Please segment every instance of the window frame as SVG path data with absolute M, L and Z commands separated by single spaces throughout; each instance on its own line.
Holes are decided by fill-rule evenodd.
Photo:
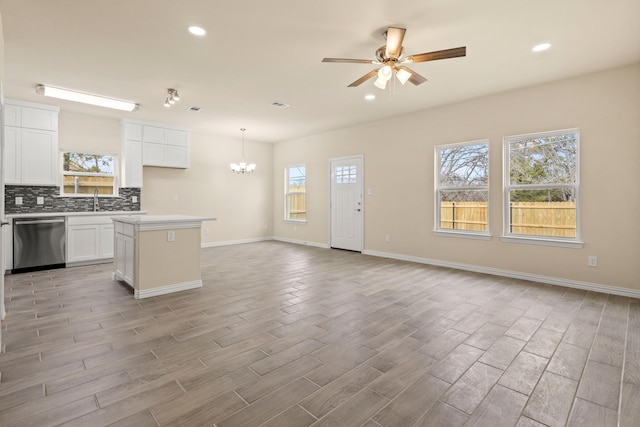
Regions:
M 506 242 L 574 248 L 582 248 L 584 244 L 581 238 L 580 205 L 580 141 L 581 137 L 579 127 L 559 130 L 539 132 L 518 135 L 506 136 L 503 139 L 503 233 L 500 240 Z M 576 161 L 574 183 L 570 184 L 511 184 L 511 167 L 510 144 L 519 141 L 524 141 L 535 138 L 543 138 L 568 134 L 576 134 L 575 141 L 576 145 L 575 154 Z M 575 237 L 553 236 L 514 233 L 510 232 L 511 216 L 511 210 L 510 191 L 515 190 L 529 190 L 562 189 L 573 189 L 575 200 L 575 212 L 576 222 Z
M 109 177 L 113 178 L 113 189 L 112 194 L 98 194 L 99 198 L 119 197 L 118 176 L 118 155 L 115 153 L 110 153 L 91 151 L 83 151 L 64 149 L 60 151 L 60 197 L 94 197 L 93 194 L 81 193 L 65 193 L 64 190 L 65 185 L 64 178 L 66 176 L 76 176 L 80 177 L 84 176 L 99 177 Z M 64 155 L 68 153 L 74 153 L 88 155 L 109 156 L 113 158 L 113 173 L 73 172 L 64 170 Z
M 490 143 L 488 138 L 478 140 L 438 145 L 435 147 L 434 164 L 434 200 L 435 210 L 434 215 L 435 221 L 434 226 L 433 235 L 441 236 L 458 237 L 485 240 L 491 240 L 490 223 Z M 487 184 L 482 186 L 443 186 L 441 183 L 441 177 L 440 173 L 441 165 L 441 151 L 450 148 L 475 145 L 486 145 L 487 149 Z M 486 192 L 487 198 L 486 205 L 487 213 L 487 227 L 486 231 L 476 230 L 450 229 L 441 227 L 441 207 L 440 190 L 462 190 L 481 191 Z
M 305 194 L 305 208 L 307 205 L 307 175 L 308 177 L 306 164 L 302 163 L 295 164 L 285 165 L 285 169 L 284 184 L 285 187 L 284 192 L 284 221 L 287 222 L 303 223 L 307 223 L 308 215 L 308 211 L 305 212 L 305 218 L 301 219 L 291 218 L 290 205 L 291 195 Z M 300 167 L 304 168 L 305 191 L 290 191 L 289 182 L 290 170 L 296 168 L 300 168 Z

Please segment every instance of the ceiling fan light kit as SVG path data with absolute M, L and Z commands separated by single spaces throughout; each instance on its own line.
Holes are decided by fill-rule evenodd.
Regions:
M 348 87 L 356 87 L 377 75 L 374 85 L 381 89 L 385 89 L 389 80 L 395 75 L 399 82 L 403 85 L 408 81 L 416 86 L 428 80 L 403 64 L 415 63 L 466 56 L 466 47 L 461 47 L 406 56 L 404 56 L 404 48 L 402 45 L 406 29 L 395 27 L 388 27 L 384 34 L 386 39 L 386 44 L 377 49 L 375 53 L 376 60 L 372 60 L 341 58 L 324 58 L 321 62 L 354 63 L 382 65 L 378 70 L 373 70 L 363 76 L 349 85 Z

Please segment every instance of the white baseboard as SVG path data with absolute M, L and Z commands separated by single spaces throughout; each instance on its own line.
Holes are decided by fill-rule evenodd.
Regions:
M 154 288 L 142 290 L 134 290 L 134 299 L 141 299 L 175 292 L 192 289 L 198 288 L 202 287 L 202 280 L 195 280 L 197 281 L 192 281 L 175 284 Z
M 450 262 L 432 259 L 375 251 L 363 251 L 362 254 L 374 256 L 413 262 L 456 269 L 469 271 L 536 282 L 573 288 L 634 298 L 640 298 L 640 291 L 631 289 L 617 287 L 601 284 L 552 277 L 520 272 L 466 264 Z
M 259 238 L 255 238 L 227 241 L 216 242 L 202 243 L 201 248 L 217 247 L 224 246 L 240 244 L 248 243 L 252 243 L 272 240 L 315 247 L 328 249 L 330 245 L 326 244 L 320 243 L 280 237 L 263 237 Z
M 226 241 L 202 243 L 201 248 L 215 247 L 232 245 L 248 243 L 253 243 L 257 242 L 273 240 L 273 237 L 261 237 L 257 238 L 254 238 Z
M 289 243 L 297 244 L 315 247 L 328 249 L 331 247 L 327 244 L 315 242 L 304 241 L 302 240 L 292 239 L 280 237 L 273 237 L 272 241 L 273 240 Z

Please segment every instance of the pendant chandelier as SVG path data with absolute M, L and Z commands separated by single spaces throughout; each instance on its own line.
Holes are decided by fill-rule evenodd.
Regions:
M 241 128 L 242 136 L 242 161 L 239 163 L 230 163 L 230 167 L 233 172 L 239 174 L 249 174 L 253 173 L 257 165 L 253 163 L 246 163 L 244 156 L 244 148 L 245 144 L 244 137 L 245 128 Z

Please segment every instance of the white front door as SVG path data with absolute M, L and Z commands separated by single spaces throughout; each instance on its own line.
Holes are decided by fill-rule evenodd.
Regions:
M 353 157 L 334 159 L 330 160 L 330 175 L 331 179 L 330 192 L 330 247 L 361 252 L 363 248 L 363 164 L 362 155 Z

